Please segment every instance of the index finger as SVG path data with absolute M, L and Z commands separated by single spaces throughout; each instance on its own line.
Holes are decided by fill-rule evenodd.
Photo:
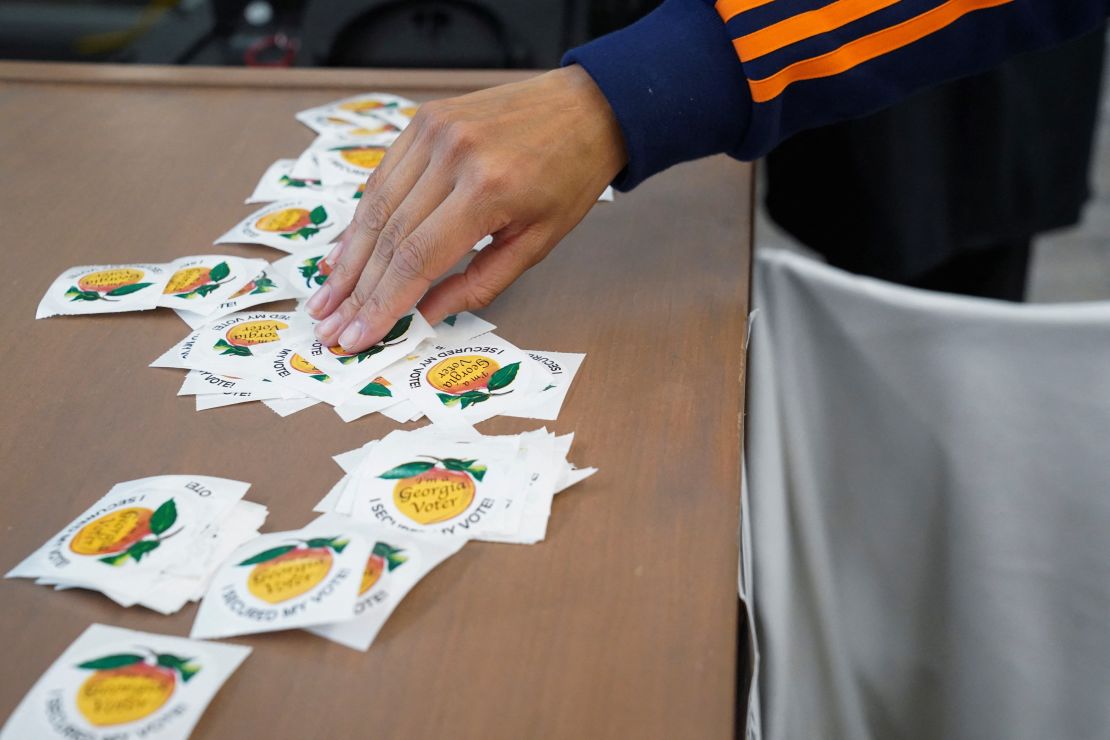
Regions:
M 380 340 L 406 312 L 410 310 L 430 287 L 433 281 L 457 263 L 481 237 L 489 233 L 489 226 L 476 213 L 470 199 L 455 190 L 407 237 L 398 245 L 386 269 L 374 290 L 339 338 L 339 344 L 347 352 L 362 351 Z

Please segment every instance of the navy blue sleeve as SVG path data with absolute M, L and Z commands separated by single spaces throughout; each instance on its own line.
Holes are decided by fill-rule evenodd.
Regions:
M 611 104 L 624 136 L 630 162 L 612 184 L 625 191 L 675 163 L 723 152 L 744 160 L 756 159 L 799 130 L 864 115 L 891 104 L 920 89 L 988 68 L 1015 54 L 1058 43 L 1100 26 L 1110 12 L 1110 0 L 715 0 L 668 0 L 636 24 L 567 52 L 562 64 L 579 64 L 590 74 Z

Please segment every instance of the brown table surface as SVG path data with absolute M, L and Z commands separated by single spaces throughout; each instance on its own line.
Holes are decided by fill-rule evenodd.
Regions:
M 589 353 L 559 420 L 548 427 L 577 435 L 571 459 L 602 472 L 556 499 L 546 541 L 533 547 L 472 542 L 421 582 L 395 612 L 369 651 L 363 654 L 298 631 L 232 639 L 255 650 L 216 696 L 193 737 L 352 738 L 718 738 L 734 736 L 737 711 L 737 545 L 744 342 L 750 241 L 750 168 L 720 157 L 674 168 L 611 204 L 600 204 L 552 255 L 483 312 L 502 336 L 523 347 Z M 0 202 L 3 376 L 0 441 L 0 569 L 15 565 L 120 480 L 187 471 L 252 482 L 247 498 L 270 507 L 266 531 L 296 528 L 314 516 L 309 510 L 342 473 L 329 457 L 384 435 L 398 425 L 378 415 L 346 425 L 324 404 L 283 419 L 257 403 L 197 413 L 192 398 L 175 396 L 184 374 L 146 365 L 188 332 L 172 311 L 34 320 L 35 306 L 52 279 L 71 265 L 153 260 L 217 251 L 276 259 L 284 254 L 260 246 L 212 247 L 212 240 L 256 207 L 241 204 L 272 160 L 296 156 L 313 138 L 292 116 L 295 111 L 363 90 L 385 90 L 422 100 L 522 77 L 520 73 L 220 70 L 0 63 Z M 167 618 L 140 608 L 123 609 L 94 592 L 60 592 L 22 580 L 0 580 L 0 718 L 5 718 L 49 663 L 91 622 L 186 636 L 196 607 Z M 488 434 L 516 433 L 542 423 L 496 418 L 480 426 Z

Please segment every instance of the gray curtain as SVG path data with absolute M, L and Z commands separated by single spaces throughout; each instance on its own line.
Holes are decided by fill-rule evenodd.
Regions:
M 1110 737 L 1110 303 L 1034 306 L 932 294 L 854 276 L 791 254 L 768 251 L 757 258 L 754 279 L 755 316 L 750 349 L 744 532 L 749 549 L 741 566 L 741 596 L 754 611 L 759 653 L 749 736 L 805 740 L 813 738 L 947 738 L 1056 740 Z

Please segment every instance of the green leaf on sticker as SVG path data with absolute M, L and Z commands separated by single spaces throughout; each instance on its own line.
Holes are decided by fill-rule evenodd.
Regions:
M 218 282 L 228 277 L 230 273 L 230 269 L 228 263 L 224 261 L 211 268 L 209 275 L 211 281 Z
M 519 370 L 520 366 L 520 362 L 515 362 L 501 368 L 494 373 L 487 384 L 487 388 L 491 391 L 499 390 L 508 386 L 513 382 Z
M 391 571 L 408 561 L 408 557 L 402 554 L 404 551 L 400 548 L 395 548 L 384 542 L 377 542 L 373 549 L 373 555 L 380 557 L 386 560 L 388 566 L 388 570 Z
M 93 291 L 82 291 L 72 287 L 65 295 L 70 298 L 71 302 L 82 301 L 93 301 L 100 300 L 101 296 L 97 293 Z
M 377 382 L 371 382 L 358 391 L 358 393 L 365 396 L 384 397 L 392 397 L 392 394 L 389 388 Z
M 306 240 L 318 233 L 319 233 L 319 229 L 310 227 L 303 227 L 294 235 Z
M 152 285 L 154 283 L 135 283 L 116 288 L 110 291 L 108 291 L 106 295 L 113 297 L 117 297 L 130 294 Z
M 309 215 L 311 222 L 316 225 L 320 225 L 328 218 L 328 214 L 323 206 L 318 206 L 311 211 Z
M 399 319 L 381 341 L 380 344 L 387 344 L 397 339 L 405 334 L 408 330 L 413 320 L 413 315 L 409 314 Z
M 149 524 L 152 533 L 158 535 L 168 530 L 176 521 L 177 517 L 177 513 L 175 501 L 171 498 L 159 506 L 152 515 Z
M 384 345 L 374 345 L 368 349 L 355 355 L 337 356 L 337 360 L 342 364 L 346 365 L 355 362 L 359 363 L 383 351 Z
M 455 326 L 457 319 L 457 314 L 448 316 L 443 319 L 443 323 L 445 323 L 451 326 Z
M 349 539 L 338 536 L 333 536 L 329 537 L 318 537 L 307 540 L 304 544 L 309 548 L 330 548 L 334 550 L 338 553 L 342 553 L 349 543 Z
M 469 464 L 475 461 L 467 461 L 454 458 L 446 458 L 441 461 L 446 469 L 454 471 L 462 471 L 466 470 Z
M 490 396 L 474 396 L 467 395 L 460 397 L 461 403 L 461 408 L 465 409 L 472 405 L 479 403 L 488 399 Z
M 182 682 L 185 683 L 201 670 L 201 666 L 192 662 L 193 658 L 183 658 L 170 654 L 159 654 L 156 659 L 156 663 L 160 666 L 172 669 L 178 672 L 181 676 Z
M 116 567 L 120 566 L 129 559 L 129 554 L 125 550 L 125 552 L 118 554 L 105 557 L 99 559 L 100 562 Z
M 485 475 L 488 470 L 487 466 L 483 465 L 472 465 L 466 469 L 470 474 L 480 482 L 483 481 Z
M 213 346 L 213 350 L 220 350 L 220 355 L 229 355 L 245 357 L 254 355 L 248 346 L 244 346 L 232 345 L 220 338 Z
M 78 664 L 76 667 L 80 669 L 91 670 L 107 670 L 136 664 L 144 661 L 143 656 L 134 654 L 115 654 Z
M 140 562 L 144 556 L 156 549 L 161 545 L 160 541 L 156 540 L 141 540 L 131 545 L 126 552 L 135 562 Z
M 323 284 L 327 281 L 328 276 L 321 273 L 316 275 L 313 280 L 318 286 Z
M 325 383 L 330 382 L 331 379 L 329 375 L 323 374 L 314 374 L 309 376 L 315 380 Z
M 448 394 L 441 393 L 437 393 L 437 396 L 441 402 L 446 406 L 452 406 L 456 404 L 461 400 L 460 397 Z
M 295 545 L 285 545 L 267 550 L 257 554 L 239 563 L 238 566 L 245 566 L 254 565 L 275 559 L 295 549 Z
M 436 466 L 434 462 L 414 461 L 393 468 L 379 475 L 379 479 L 402 479 L 412 477 L 427 471 Z

